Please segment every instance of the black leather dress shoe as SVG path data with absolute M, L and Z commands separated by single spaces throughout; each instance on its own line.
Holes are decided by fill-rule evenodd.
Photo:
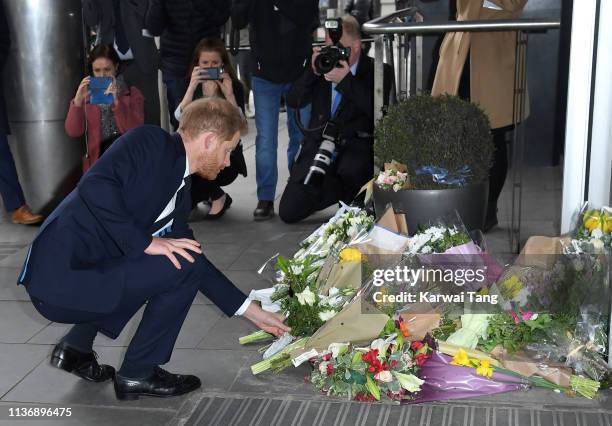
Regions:
M 204 219 L 207 220 L 212 220 L 219 219 L 225 212 L 225 211 L 229 209 L 233 201 L 229 194 L 225 194 L 225 199 L 224 204 L 221 210 L 217 213 L 211 214 L 212 213 L 207 214 Z
M 68 346 L 64 343 L 60 342 L 55 347 L 52 353 L 50 362 L 52 366 L 59 368 L 72 373 L 86 380 L 94 382 L 102 382 L 111 379 L 115 374 L 115 369 L 108 365 L 100 365 L 97 361 L 97 356 L 95 352 L 85 353 Z
M 159 367 L 155 367 L 153 372 L 150 376 L 140 379 L 135 379 L 129 378 L 116 374 L 114 380 L 114 386 L 117 399 L 122 400 L 136 400 L 142 395 L 161 397 L 167 397 L 176 396 L 188 393 L 197 389 L 201 386 L 201 382 L 198 377 L 191 375 L 183 375 L 173 374 L 166 371 Z
M 259 200 L 256 208 L 253 213 L 255 221 L 261 221 L 271 219 L 274 215 L 274 206 L 273 201 L 265 201 Z

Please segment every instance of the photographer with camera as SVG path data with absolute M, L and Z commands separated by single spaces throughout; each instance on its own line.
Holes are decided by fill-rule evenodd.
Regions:
M 297 222 L 320 210 L 341 201 L 350 203 L 363 185 L 372 178 L 373 171 L 374 91 L 374 60 L 362 52 L 359 22 L 352 16 L 346 16 L 340 19 L 326 21 L 326 46 L 322 48 L 314 47 L 310 66 L 294 84 L 287 98 L 288 105 L 297 108 L 312 103 L 311 118 L 288 182 L 280 202 L 279 215 L 284 222 L 291 223 Z M 393 78 L 391 66 L 384 64 L 384 101 L 387 105 Z

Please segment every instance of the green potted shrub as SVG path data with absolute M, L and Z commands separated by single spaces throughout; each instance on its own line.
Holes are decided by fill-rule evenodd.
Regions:
M 395 186 L 374 184 L 374 203 L 377 211 L 382 211 L 391 202 L 395 209 L 404 213 L 411 233 L 415 232 L 418 225 L 425 225 L 431 220 L 457 210 L 461 216 L 468 229 L 481 229 L 484 223 L 488 194 L 488 177 L 494 148 L 487 115 L 478 106 L 454 96 L 447 95 L 435 97 L 427 95 L 411 96 L 389 107 L 385 116 L 376 125 L 374 150 L 376 163 L 380 168 L 393 160 L 407 166 L 408 184 Z M 435 182 L 432 173 L 420 174 L 416 172 L 431 172 L 432 168 L 448 173 L 448 179 Z M 454 179 L 455 183 L 446 183 Z

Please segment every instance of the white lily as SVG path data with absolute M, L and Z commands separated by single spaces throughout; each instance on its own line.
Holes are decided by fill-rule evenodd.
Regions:
M 409 392 L 416 392 L 420 391 L 420 386 L 425 382 L 412 374 L 398 373 L 400 372 L 393 372 L 393 375 L 399 380 L 400 386 Z
M 332 354 L 332 358 L 336 358 L 340 355 L 345 353 L 348 352 L 348 343 L 333 343 L 329 345 L 328 349 Z
M 336 311 L 332 310 L 328 310 L 320 312 L 319 313 L 318 315 L 321 320 L 325 322 L 334 317 L 337 313 Z
M 296 295 L 298 299 L 298 302 L 302 305 L 308 305 L 310 306 L 314 305 L 316 299 L 315 295 L 316 294 L 311 291 L 309 287 L 306 287 L 301 293 L 297 293 Z

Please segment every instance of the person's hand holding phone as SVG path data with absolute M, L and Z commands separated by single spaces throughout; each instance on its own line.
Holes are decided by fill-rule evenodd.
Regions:
M 232 80 L 230 76 L 227 72 L 223 72 L 220 77 L 220 80 L 213 80 L 217 85 L 223 94 L 226 100 L 237 106 L 237 102 L 236 101 L 233 90 Z
M 199 66 L 195 66 L 192 72 L 188 89 L 192 91 L 196 89 L 197 85 L 203 81 L 203 79 L 201 75 L 201 69 Z
M 89 90 L 89 86 L 90 76 L 87 76 L 81 80 L 74 98 L 74 104 L 79 107 L 81 107 L 90 93 Z

